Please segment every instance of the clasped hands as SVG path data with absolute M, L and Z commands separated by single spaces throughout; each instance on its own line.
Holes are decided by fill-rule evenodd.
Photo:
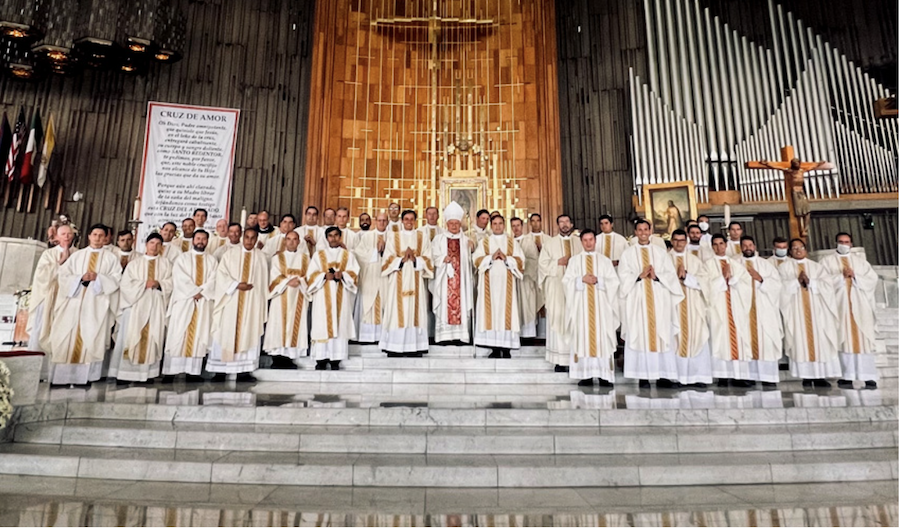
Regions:
M 598 279 L 595 275 L 591 274 L 587 274 L 582 277 L 582 282 L 586 284 L 592 285 L 596 285 L 598 283 Z
M 325 276 L 326 280 L 330 281 L 332 280 L 336 281 L 340 281 L 342 278 L 342 272 L 339 270 L 332 272 L 329 271 Z M 298 283 L 299 285 L 299 280 Z
M 498 260 L 505 261 L 507 256 L 500 250 L 498 250 L 493 254 L 492 255 L 492 260 Z
M 639 276 L 639 279 L 650 279 L 654 281 L 658 279 L 653 266 L 651 265 L 647 265 Z

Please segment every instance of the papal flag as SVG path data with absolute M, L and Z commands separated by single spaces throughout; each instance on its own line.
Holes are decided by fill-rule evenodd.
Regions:
M 42 151 L 39 164 L 39 169 L 36 182 L 39 187 L 43 187 L 47 179 L 49 162 L 55 146 L 55 130 L 53 116 L 52 113 L 48 119 L 48 123 L 43 142 Z
M 13 181 L 18 172 L 19 166 L 19 158 L 24 147 L 23 142 L 27 132 L 25 122 L 24 107 L 21 108 L 12 132 L 11 142 L 6 159 L 5 170 L 5 175 L 9 181 Z
M 40 164 L 41 144 L 43 140 L 43 130 L 39 110 L 36 109 L 33 116 L 22 164 L 20 180 L 24 184 L 30 184 L 33 180 L 38 168 L 34 166 Z

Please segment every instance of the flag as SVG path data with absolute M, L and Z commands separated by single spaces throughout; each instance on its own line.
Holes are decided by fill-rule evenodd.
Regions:
M 35 165 L 40 164 L 41 146 L 43 139 L 43 130 L 39 110 L 36 109 L 33 116 L 21 167 L 21 182 L 26 185 L 32 183 L 35 175 Z
M 11 143 L 6 162 L 6 175 L 8 180 L 12 182 L 18 172 L 19 164 L 18 164 L 20 155 L 23 149 L 23 141 L 26 135 L 24 107 L 21 107 L 20 111 L 13 129 L 11 139 Z
M 36 182 L 39 187 L 43 187 L 47 180 L 48 168 L 51 156 L 55 146 L 55 132 L 53 116 L 51 113 L 48 119 L 47 129 L 44 136 L 42 150 L 39 163 L 39 168 Z
M 2 118 L 2 122 L 0 122 L 0 156 L 8 155 L 11 143 L 11 137 L 12 133 L 6 112 L 4 112 Z M 4 174 L 5 172 L 5 164 L 4 166 Z

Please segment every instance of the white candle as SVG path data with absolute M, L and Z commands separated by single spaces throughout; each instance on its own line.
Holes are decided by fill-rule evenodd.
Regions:
M 139 217 L 141 209 L 141 199 L 140 197 L 136 197 L 133 208 L 132 220 L 136 220 L 140 218 Z
M 724 222 L 726 229 L 730 223 L 731 219 L 731 217 L 730 206 L 726 203 L 724 206 Z
M 241 211 L 241 225 L 242 229 L 246 226 L 247 216 L 248 216 L 247 211 L 245 207 L 243 207 Z

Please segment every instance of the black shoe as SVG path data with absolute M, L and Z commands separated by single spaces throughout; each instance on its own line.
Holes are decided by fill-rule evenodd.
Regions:
M 510 350 L 503 350 L 502 353 L 502 358 L 505 359 L 512 359 Z M 568 372 L 568 367 L 566 367 L 566 372 Z
M 876 389 L 877 385 L 876 381 L 872 380 L 865 382 L 865 388 L 868 389 Z
M 279 356 L 272 356 L 272 362 L 271 369 L 276 369 L 297 370 L 297 365 L 290 358 L 283 356 L 277 355 Z
M 752 385 L 751 381 L 743 380 L 734 380 L 730 383 L 735 387 L 742 388 L 747 388 L 752 387 Z
M 212 378 L 210 381 L 213 382 L 225 382 L 226 380 L 226 374 L 224 373 L 216 373 Z
M 236 382 L 243 383 L 252 383 L 257 381 L 256 377 L 249 373 L 239 373 L 236 378 Z
M 763 382 L 761 383 L 763 388 L 773 388 L 777 387 L 777 383 L 773 382 Z
M 161 379 L 161 383 L 165 384 L 169 384 L 173 383 L 175 379 L 175 375 L 164 375 Z
M 422 352 L 417 351 L 415 352 L 409 352 L 404 354 L 405 357 L 420 358 L 424 357 L 423 356 Z
M 820 388 L 828 388 L 833 387 L 831 383 L 824 379 L 816 379 L 812 382 L 814 386 Z
M 488 356 L 487 358 L 498 359 L 502 358 L 502 352 L 496 349 L 494 349 Z
M 116 386 L 126 386 L 130 384 L 132 382 L 128 381 L 119 379 L 115 379 L 116 381 Z
M 561 373 L 565 372 L 565 373 L 569 372 L 569 366 L 555 365 L 554 370 L 554 372 Z
M 707 384 L 705 383 L 696 383 L 688 385 L 690 387 L 700 389 L 705 389 L 707 388 Z
M 317 370 L 326 370 L 326 368 L 328 361 L 326 360 L 318 360 L 320 361 L 316 361 L 316 365 L 314 369 Z
M 592 387 L 593 385 L 593 379 L 591 378 L 587 378 L 589 379 L 584 379 L 579 381 L 577 384 L 579 386 L 585 386 Z
M 663 378 L 661 378 L 656 381 L 657 388 L 676 389 L 683 386 L 678 382 Z
M 808 388 L 813 386 L 813 380 L 809 379 L 805 379 L 802 381 L 802 385 L 804 388 Z
M 846 380 L 842 379 L 837 381 L 837 383 L 838 387 L 843 388 L 848 388 L 852 389 L 853 387 L 853 382 L 849 380 Z
M 391 352 L 386 352 L 387 357 L 390 358 L 399 358 L 404 356 L 404 354 L 403 353 Z
M 203 377 L 198 375 L 192 375 L 188 374 L 187 376 L 186 374 L 186 382 L 193 383 L 203 383 L 204 381 Z
M 643 389 L 647 389 L 651 388 L 649 380 L 641 379 L 639 381 L 639 388 Z
M 338 361 L 331 361 L 330 364 L 331 370 L 334 371 L 340 370 L 340 360 L 336 360 Z
M 599 386 L 604 387 L 613 387 L 614 383 L 605 380 L 601 378 L 598 378 L 598 380 Z
M 728 387 L 729 385 L 729 379 L 721 378 L 717 380 L 717 387 Z
M 784 364 L 779 364 L 779 370 L 782 371 L 788 371 L 789 369 L 789 364 L 787 363 L 782 363 Z

